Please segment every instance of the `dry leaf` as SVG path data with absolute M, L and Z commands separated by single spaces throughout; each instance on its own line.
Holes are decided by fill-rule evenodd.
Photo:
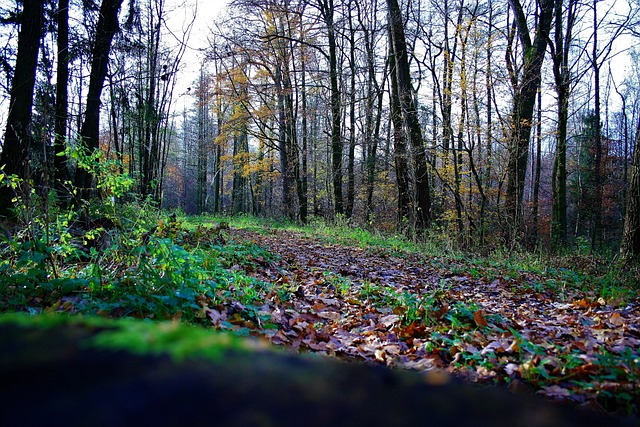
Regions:
M 488 323 L 486 319 L 482 310 L 481 308 L 473 313 L 473 317 L 475 322 L 477 326 L 482 327 L 487 327 Z

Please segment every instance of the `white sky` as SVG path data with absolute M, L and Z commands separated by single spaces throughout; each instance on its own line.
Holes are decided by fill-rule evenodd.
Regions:
M 182 61 L 181 70 L 177 77 L 176 91 L 174 93 L 178 96 L 186 91 L 198 77 L 203 54 L 202 50 L 208 46 L 208 39 L 210 32 L 213 23 L 225 9 L 229 0 L 169 0 L 167 4 L 167 10 L 173 10 L 175 4 L 180 5 L 175 11 L 170 14 L 167 24 L 176 34 L 181 34 L 185 22 L 190 22 L 195 11 L 195 20 L 192 32 Z M 180 106 L 184 103 L 176 99 Z

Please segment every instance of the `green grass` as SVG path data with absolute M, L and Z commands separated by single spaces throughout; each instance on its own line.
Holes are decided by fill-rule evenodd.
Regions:
M 425 257 L 425 262 L 437 270 L 449 274 L 469 276 L 489 283 L 498 277 L 520 283 L 523 287 L 539 292 L 548 291 L 566 298 L 573 291 L 586 292 L 596 299 L 601 297 L 608 301 L 624 302 L 637 297 L 640 286 L 640 266 L 624 266 L 605 256 L 586 255 L 579 251 L 574 253 L 568 252 L 558 256 L 522 251 L 496 250 L 484 256 L 457 250 L 447 238 L 434 232 L 423 239 L 410 238 L 399 234 L 390 235 L 359 227 L 351 227 L 344 220 L 332 224 L 320 218 L 312 219 L 306 226 L 291 222 L 243 215 L 238 217 L 220 217 L 204 216 L 183 218 L 187 227 L 196 227 L 201 224 L 229 221 L 232 227 L 264 232 L 271 228 L 292 231 L 330 243 L 357 246 L 380 255 L 403 257 L 412 254 L 417 254 Z

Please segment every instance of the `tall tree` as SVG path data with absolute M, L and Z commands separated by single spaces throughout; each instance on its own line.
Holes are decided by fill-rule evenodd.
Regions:
M 333 0 L 318 0 L 319 8 L 322 18 L 327 29 L 329 70 L 331 109 L 331 142 L 332 176 L 335 214 L 343 214 L 344 210 L 342 185 L 343 181 L 342 161 L 343 159 L 343 144 L 341 130 L 341 93 L 338 84 L 338 75 L 337 54 L 335 21 L 334 20 L 335 8 Z
M 395 170 L 398 193 L 398 202 L 397 207 L 398 219 L 398 225 L 401 226 L 403 222 L 410 219 L 411 211 L 411 200 L 409 192 L 409 184 L 408 157 L 406 144 L 406 140 L 403 128 L 402 114 L 401 109 L 398 91 L 397 76 L 395 72 L 396 64 L 396 59 L 392 52 L 389 56 L 390 74 L 390 114 L 393 127 L 394 161 Z M 391 44 L 391 36 L 389 40 Z
M 25 180 L 30 179 L 29 160 L 32 138 L 30 125 L 32 116 L 33 96 L 36 76 L 38 55 L 43 26 L 43 0 L 24 0 L 18 41 L 18 49 L 15 68 L 11 86 L 9 110 L 2 153 L 0 157 L 0 167 L 4 166 L 3 173 L 9 175 L 15 175 Z M 15 195 L 10 187 L 0 185 L 0 216 L 11 216 L 12 199 Z
M 537 0 L 537 17 L 534 31 L 535 35 L 533 41 L 530 34 L 529 21 L 520 0 L 508 0 L 515 17 L 515 22 L 522 50 L 522 71 L 515 88 L 511 117 L 511 134 L 508 141 L 509 157 L 507 167 L 507 184 L 505 206 L 511 226 L 509 238 L 514 239 L 523 221 L 523 199 L 534 110 L 537 93 L 541 85 L 541 72 L 554 14 L 555 0 Z
M 566 243 L 567 235 L 567 130 L 569 110 L 569 100 L 571 85 L 571 76 L 568 59 L 573 37 L 573 28 L 576 21 L 576 14 L 577 0 L 568 0 L 566 13 L 563 13 L 563 0 L 556 0 L 556 15 L 553 44 L 551 42 L 554 75 L 557 98 L 557 125 L 556 132 L 557 144 L 552 176 L 552 216 L 551 233 L 552 241 L 555 245 L 562 246 Z
M 594 75 L 594 89 L 595 141 L 594 177 L 595 191 L 594 205 L 592 206 L 594 218 L 594 222 L 591 235 L 591 246 L 592 252 L 600 242 L 602 235 L 602 231 L 601 227 L 602 223 L 603 185 L 603 176 L 602 165 L 603 161 L 602 132 L 600 92 L 600 71 L 601 65 L 598 61 L 598 21 L 597 6 L 598 0 L 593 0 L 592 6 L 593 14 L 593 19 L 592 64 Z
M 54 185 L 58 192 L 58 196 L 65 196 L 65 181 L 68 180 L 67 159 L 65 154 L 68 113 L 68 89 L 69 67 L 69 0 L 59 0 L 56 14 L 57 26 L 57 49 L 58 55 L 56 85 L 55 123 L 54 132 Z
M 349 118 L 350 128 L 349 140 L 347 170 L 347 200 L 345 214 L 346 218 L 351 218 L 353 214 L 355 198 L 355 172 L 354 168 L 355 158 L 356 134 L 356 119 L 355 115 L 356 103 L 356 73 L 357 67 L 355 58 L 356 48 L 356 27 L 354 26 L 352 12 L 352 2 L 350 1 L 348 5 L 348 32 L 350 76 Z
M 632 164 L 629 170 L 629 186 L 627 194 L 627 202 L 624 226 L 621 250 L 622 257 L 627 260 L 638 260 L 640 257 L 640 120 L 636 130 L 636 138 Z
M 420 231 L 430 227 L 431 217 L 431 205 L 429 179 L 425 149 L 423 143 L 422 132 L 418 117 L 416 104 L 414 98 L 414 93 L 411 81 L 407 48 L 403 20 L 397 0 L 387 0 L 389 29 L 391 38 L 392 55 L 395 59 L 395 66 L 396 82 L 398 86 L 398 96 L 402 112 L 404 125 L 406 126 L 409 143 L 413 152 L 413 162 L 415 178 L 415 184 L 416 204 L 415 208 L 416 220 L 416 226 Z
M 90 154 L 94 153 L 99 147 L 100 101 L 106 75 L 111 44 L 115 34 L 119 31 L 118 14 L 123 0 L 103 0 L 100 8 L 94 43 L 92 47 L 92 54 L 90 78 L 84 119 L 80 133 L 81 142 Z M 86 199 L 92 186 L 93 177 L 89 170 L 77 167 L 74 184 L 79 189 L 81 198 Z

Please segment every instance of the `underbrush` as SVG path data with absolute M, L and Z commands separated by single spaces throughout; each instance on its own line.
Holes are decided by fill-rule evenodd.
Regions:
M 244 307 L 256 303 L 255 289 L 262 289 L 262 298 L 272 285 L 260 282 L 244 273 L 257 265 L 270 262 L 272 255 L 252 243 L 228 241 L 225 230 L 212 222 L 189 228 L 173 216 L 162 215 L 152 207 L 137 204 L 118 207 L 118 215 L 106 214 L 104 207 L 80 214 L 71 210 L 50 215 L 50 222 L 34 221 L 21 228 L 14 230 L 11 237 L 0 244 L 0 312 L 22 311 L 34 314 L 45 312 L 62 312 L 110 317 L 129 317 L 159 320 L 180 318 L 190 323 L 208 324 L 206 314 L 209 307 L 236 302 Z

